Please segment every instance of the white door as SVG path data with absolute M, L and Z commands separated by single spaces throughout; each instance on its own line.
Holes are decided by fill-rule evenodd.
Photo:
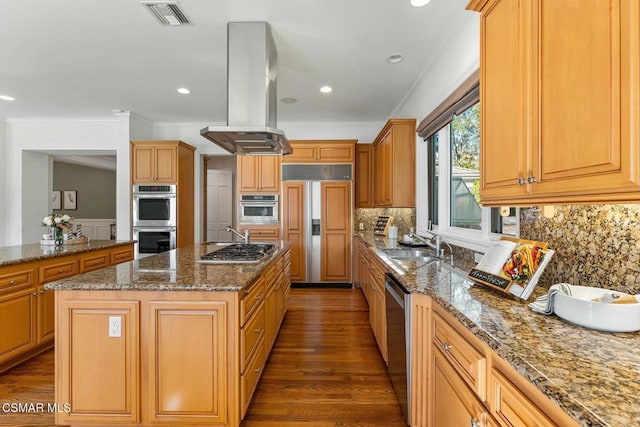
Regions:
M 227 242 L 232 241 L 232 237 L 231 233 L 226 231 L 227 226 L 233 226 L 233 172 L 226 170 L 207 170 L 207 221 L 206 225 L 207 235 L 207 241 L 218 241 Z

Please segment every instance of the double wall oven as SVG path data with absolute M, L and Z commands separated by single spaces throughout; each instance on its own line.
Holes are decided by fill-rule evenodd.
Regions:
M 135 253 L 138 258 L 170 250 L 176 248 L 177 205 L 176 190 L 176 185 L 133 185 L 133 238 L 138 241 L 135 245 Z

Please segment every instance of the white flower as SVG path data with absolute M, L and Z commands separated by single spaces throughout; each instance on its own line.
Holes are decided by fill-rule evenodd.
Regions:
M 69 222 L 71 218 L 69 215 L 66 214 L 62 216 L 62 221 L 65 222 Z
M 52 225 L 52 221 L 50 217 L 48 216 L 47 216 L 43 218 L 43 222 L 46 226 L 50 226 Z
M 55 217 L 54 221 L 57 225 L 58 224 L 62 222 L 62 219 L 59 217 Z

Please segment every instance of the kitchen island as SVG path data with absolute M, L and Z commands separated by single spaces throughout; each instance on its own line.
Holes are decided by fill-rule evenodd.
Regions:
M 286 311 L 290 284 L 289 245 L 281 242 L 266 260 L 255 263 L 204 264 L 198 262 L 201 256 L 219 248 L 208 244 L 183 247 L 146 258 L 48 284 L 48 289 L 56 289 L 56 356 L 55 391 L 56 401 L 69 403 L 71 411 L 56 413 L 56 423 L 75 425 L 207 425 L 238 426 L 248 406 Z
M 67 244 L 59 247 L 36 244 L 25 244 L 0 248 L 0 372 L 18 364 L 52 347 L 54 342 L 54 292 L 45 290 L 44 284 L 51 281 L 127 261 L 133 259 L 133 241 L 96 240 L 80 244 Z
M 534 425 L 533 418 L 525 418 L 538 410 L 536 425 L 632 426 L 640 422 L 640 406 L 637 401 L 640 389 L 640 335 L 636 333 L 609 333 L 586 329 L 569 323 L 554 315 L 548 316 L 533 313 L 526 302 L 474 284 L 465 277 L 470 265 L 464 264 L 453 267 L 446 261 L 417 264 L 408 270 L 398 269 L 381 249 L 397 247 L 397 242 L 362 233 L 359 237 L 369 248 L 370 254 L 385 262 L 388 272 L 398 279 L 411 294 L 413 315 L 412 323 L 414 384 L 412 391 L 424 397 L 423 402 L 414 402 L 413 416 L 429 418 L 437 423 L 438 411 L 436 407 L 440 390 L 436 384 L 443 372 L 453 373 L 457 369 L 447 371 L 448 361 L 460 371 L 465 382 L 458 390 L 472 389 L 480 411 L 485 413 L 485 425 L 493 425 L 487 419 L 497 420 L 499 425 Z M 538 287 L 529 302 L 547 291 Z M 423 419 L 414 418 L 411 425 L 423 425 Z M 465 346 L 465 354 L 456 354 L 456 343 L 458 348 Z M 511 416 L 522 417 L 519 424 L 507 418 Z M 414 358 L 418 351 L 423 351 L 421 358 Z M 420 315 L 425 316 L 424 324 L 420 325 Z M 431 406 L 425 407 L 431 398 L 435 399 Z M 442 340 L 446 334 L 450 340 Z M 422 379 L 416 372 L 424 374 Z

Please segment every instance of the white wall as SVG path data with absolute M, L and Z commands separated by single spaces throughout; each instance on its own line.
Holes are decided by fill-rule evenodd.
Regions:
M 0 121 L 0 246 L 7 246 L 6 239 L 8 227 L 7 221 L 8 213 L 7 186 L 7 161 L 8 163 L 6 144 L 6 124 L 4 121 Z
M 464 15 L 458 23 L 452 27 L 451 32 L 439 49 L 434 60 L 429 63 L 403 100 L 392 112 L 392 117 L 416 117 L 419 122 L 429 114 L 470 76 L 475 71 L 479 68 L 479 51 L 480 39 L 479 14 L 465 10 Z M 426 232 L 428 217 L 426 200 L 428 170 L 423 162 L 426 157 L 426 145 L 416 134 L 416 230 L 420 232 Z
M 30 240 L 35 236 L 35 229 L 41 235 L 40 219 L 50 212 L 49 197 L 51 186 L 51 174 L 49 165 L 40 154 L 47 153 L 86 154 L 116 154 L 118 159 L 117 186 L 118 220 L 124 220 L 123 227 L 118 227 L 118 238 L 129 238 L 130 230 L 126 226 L 129 222 L 129 125 L 128 113 L 123 113 L 121 117 L 113 117 L 90 119 L 10 119 L 6 121 L 5 174 L 6 186 L 3 202 L 6 206 L 6 232 L 5 245 L 15 245 L 23 243 L 23 236 Z M 120 211 L 121 206 L 127 213 Z

